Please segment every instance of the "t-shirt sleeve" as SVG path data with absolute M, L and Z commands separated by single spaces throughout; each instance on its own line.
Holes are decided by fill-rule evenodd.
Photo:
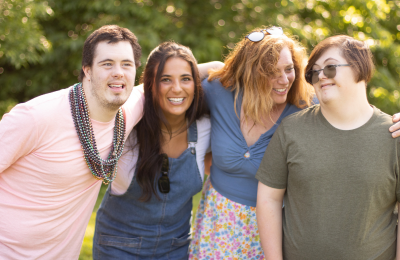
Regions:
M 202 180 L 204 180 L 204 161 L 205 155 L 210 149 L 211 144 L 210 143 L 210 136 L 211 126 L 210 119 L 206 116 L 197 121 L 197 124 L 198 138 L 196 146 L 196 159 L 199 170 Z
M 33 115 L 28 106 L 24 104 L 20 104 L 15 107 L 8 113 L 4 115 L 0 122 L 0 174 L 4 171 L 20 158 L 30 153 L 35 149 L 38 139 L 37 126 Z
M 285 189 L 287 185 L 288 170 L 287 163 L 287 152 L 284 145 L 285 141 L 284 136 L 283 125 L 281 124 L 276 131 L 267 147 L 262 160 L 259 168 L 256 174 L 256 178 L 262 183 L 270 187 L 280 189 Z
M 208 81 L 208 78 L 207 78 L 203 80 L 202 80 L 201 84 L 203 89 L 205 93 L 206 95 L 208 90 L 209 91 L 211 88 L 211 82 Z
M 133 89 L 130 96 L 123 106 L 123 108 L 125 112 L 126 118 L 126 139 L 129 134 L 133 128 L 139 121 L 142 117 L 143 115 L 144 99 L 143 86 L 142 88 L 140 84 L 139 86 L 133 88 Z
M 205 100 L 207 104 L 210 111 L 213 111 L 217 98 L 221 98 L 220 97 L 217 93 L 218 91 L 222 86 L 219 82 L 218 80 L 210 81 L 209 82 L 207 78 L 203 80 L 201 84 L 203 89 Z
M 133 130 L 127 140 L 125 144 L 123 152 L 121 156 L 118 161 L 118 166 L 116 178 L 114 180 L 111 184 L 111 194 L 116 195 L 121 195 L 125 193 L 128 189 L 133 179 L 135 172 L 138 158 L 139 148 L 137 144 L 137 139 L 136 132 L 137 131 Z

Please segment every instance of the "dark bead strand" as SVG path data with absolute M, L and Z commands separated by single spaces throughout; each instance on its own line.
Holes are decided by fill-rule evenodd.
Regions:
M 118 160 L 122 154 L 124 144 L 125 130 L 126 128 L 124 115 L 122 109 L 120 108 L 115 118 L 115 122 L 112 146 L 111 150 L 106 160 L 102 159 L 96 145 L 95 136 L 91 122 L 84 91 L 81 83 L 74 85 L 71 89 L 69 94 L 70 106 L 75 128 L 77 132 L 83 151 L 85 160 L 94 177 L 103 181 L 103 183 L 107 184 L 115 179 L 117 172 L 117 168 Z

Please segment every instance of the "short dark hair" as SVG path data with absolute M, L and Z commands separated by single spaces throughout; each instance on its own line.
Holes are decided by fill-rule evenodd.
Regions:
M 103 41 L 107 41 L 107 43 L 116 43 L 120 41 L 127 41 L 131 44 L 133 51 L 136 69 L 141 65 L 140 61 L 141 55 L 141 47 L 138 42 L 137 38 L 129 29 L 120 27 L 116 25 L 106 25 L 94 31 L 86 40 L 83 47 L 82 58 L 82 67 L 92 66 L 96 48 L 98 43 Z M 85 76 L 84 72 L 81 67 L 81 70 L 78 79 L 81 83 Z
M 308 63 L 306 67 L 306 72 L 312 69 L 316 62 L 321 56 L 324 52 L 330 48 L 339 48 L 342 56 L 347 62 L 351 67 L 355 75 L 355 78 L 357 83 L 364 80 L 367 84 L 371 79 L 375 69 L 372 52 L 369 47 L 365 42 L 357 40 L 352 37 L 345 35 L 336 35 L 328 38 L 320 42 L 313 50 L 308 60 Z

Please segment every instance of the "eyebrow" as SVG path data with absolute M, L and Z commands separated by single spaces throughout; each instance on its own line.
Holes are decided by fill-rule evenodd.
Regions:
M 331 58 L 327 58 L 324 62 L 324 63 L 330 60 L 334 60 L 337 61 L 339 60 L 329 57 Z
M 338 60 L 331 57 L 327 58 L 323 63 L 325 63 L 330 60 L 338 61 Z M 322 66 L 315 63 L 312 67 L 317 66 L 321 67 Z
M 282 68 L 286 69 L 290 67 L 294 67 L 294 63 L 288 63 L 286 64 L 280 64 L 278 65 L 283 67 Z
M 102 60 L 98 62 L 98 64 L 106 62 L 114 62 L 114 60 L 108 58 L 103 60 Z M 133 61 L 129 59 L 124 59 L 126 60 L 122 60 L 122 62 L 128 62 L 135 63 Z
M 172 76 L 167 74 L 163 74 L 163 75 L 160 76 L 162 77 L 172 77 Z M 190 74 L 184 74 L 180 75 L 181 77 L 184 76 L 188 76 L 192 77 L 192 75 Z

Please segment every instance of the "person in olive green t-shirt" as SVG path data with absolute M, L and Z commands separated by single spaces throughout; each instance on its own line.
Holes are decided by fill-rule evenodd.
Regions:
M 374 67 L 371 53 L 367 45 L 348 36 L 333 36 L 319 43 L 312 52 L 308 62 L 306 77 L 307 81 L 314 86 L 320 104 L 291 115 L 284 119 L 271 140 L 256 176 L 259 181 L 257 204 L 257 217 L 261 240 L 266 259 L 310 260 L 317 259 L 363 260 L 368 259 L 396 259 L 397 216 L 392 212 L 400 200 L 399 163 L 400 148 L 398 139 L 393 139 L 387 128 L 392 124 L 391 117 L 368 103 L 366 92 L 366 84 L 372 76 Z M 282 211 L 282 199 L 286 204 Z

